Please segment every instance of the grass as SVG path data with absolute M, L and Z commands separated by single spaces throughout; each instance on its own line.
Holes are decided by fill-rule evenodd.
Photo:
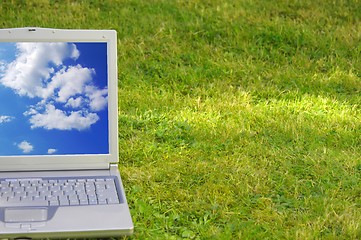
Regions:
M 7 27 L 36 26 L 58 28 L 116 29 L 118 33 L 120 168 L 135 226 L 135 234 L 127 239 L 361 239 L 361 233 L 361 120 L 361 71 L 361 27 L 360 20 L 361 5 L 358 0 L 338 1 L 325 0 L 321 1 L 254 1 L 250 0 L 230 1 L 167 1 L 163 0 L 139 1 L 55 1 L 5 1 L 0 6 L 0 26 Z

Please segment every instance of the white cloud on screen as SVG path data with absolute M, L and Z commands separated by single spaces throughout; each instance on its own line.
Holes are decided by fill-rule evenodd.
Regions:
M 100 90 L 93 86 L 86 86 L 85 91 L 86 96 L 87 96 L 90 101 L 89 103 L 90 107 L 93 111 L 99 111 L 105 108 L 107 104 L 108 99 L 107 95 L 108 91 L 109 90 L 105 89 Z
M 9 122 L 13 120 L 14 118 L 15 117 L 7 116 L 0 116 L 0 124 Z
M 91 113 L 84 111 L 72 111 L 69 113 L 59 109 L 56 109 L 54 105 L 50 104 L 46 104 L 44 112 L 42 108 L 35 109 L 37 108 L 32 108 L 28 111 L 23 114 L 30 117 L 31 128 L 43 128 L 49 130 L 55 129 L 62 130 L 69 130 L 76 129 L 80 131 L 88 128 L 100 119 L 96 113 Z
M 0 60 L 0 77 L 2 77 L 3 76 L 6 69 L 6 64 L 7 66 L 6 62 Z
M 20 142 L 22 143 L 17 144 L 17 147 L 24 153 L 31 153 L 29 152 L 33 151 L 34 148 L 29 142 L 25 141 Z
M 75 98 L 69 98 L 66 104 L 65 103 L 65 107 L 75 108 L 79 108 L 81 105 L 83 101 L 82 97 L 76 97 L 78 98 L 73 99 Z
M 65 67 L 59 71 L 52 77 L 51 82 L 45 90 L 44 88 L 44 97 L 54 96 L 56 101 L 64 103 L 72 96 L 75 96 L 79 94 L 83 94 L 85 89 L 85 85 L 91 84 L 92 79 L 92 75 L 96 73 L 94 69 L 84 68 L 80 65 L 75 66 L 71 66 L 66 69 Z M 57 94 L 54 90 L 58 90 Z
M 0 84 L 12 89 L 20 96 L 26 96 L 30 98 L 40 98 L 39 102 L 34 106 L 30 106 L 28 111 L 23 114 L 28 117 L 32 128 L 37 128 L 65 130 L 70 130 L 75 129 L 80 131 L 86 129 L 99 120 L 97 112 L 106 108 L 107 104 L 107 89 L 100 89 L 94 85 L 93 78 L 96 73 L 95 69 L 84 67 L 79 64 L 73 65 L 65 65 L 64 61 L 68 59 L 75 61 L 80 57 L 80 53 L 75 44 L 63 43 L 17 43 L 16 47 L 18 52 L 14 61 L 6 65 L 0 63 L 0 70 L 3 69 L 3 75 L 0 74 Z
M 48 149 L 48 154 L 53 154 L 57 152 L 57 149 Z
M 60 43 L 17 43 L 16 46 L 18 51 L 17 58 L 12 62 L 8 64 L 4 75 L 1 80 L 2 84 L 15 90 L 18 94 L 22 96 L 26 95 L 32 98 L 41 95 L 41 90 L 54 72 L 55 71 L 54 67 L 58 67 L 63 64 L 64 59 L 71 58 L 75 60 L 79 57 L 79 52 L 74 44 Z

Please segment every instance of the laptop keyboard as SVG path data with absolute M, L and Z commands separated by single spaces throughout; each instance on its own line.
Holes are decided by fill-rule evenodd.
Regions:
M 118 204 L 119 200 L 114 179 L 110 177 L 98 177 L 96 178 L 76 177 L 74 178 L 66 178 L 16 179 L 0 179 L 0 207 L 36 206 L 65 206 L 88 205 L 95 205 Z

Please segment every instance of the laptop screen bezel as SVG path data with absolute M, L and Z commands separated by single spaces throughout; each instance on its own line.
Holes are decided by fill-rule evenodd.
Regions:
M 109 163 L 118 163 L 118 98 L 117 61 L 116 30 L 67 30 L 61 29 L 33 28 L 28 28 L 0 29 L 0 42 L 103 42 L 107 43 L 108 96 L 108 120 L 109 126 L 108 130 L 109 154 L 87 154 L 65 155 L 38 155 L 0 156 L 0 171 L 58 170 L 83 169 L 102 169 L 109 168 Z

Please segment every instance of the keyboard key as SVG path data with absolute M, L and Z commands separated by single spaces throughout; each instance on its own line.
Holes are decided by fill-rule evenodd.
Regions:
M 52 200 L 54 201 L 49 201 L 49 206 L 59 206 L 59 201 L 57 200 Z
M 88 205 L 89 204 L 88 199 L 80 199 L 79 202 L 80 205 Z
M 69 206 L 69 201 L 67 200 L 59 200 L 60 206 Z
M 89 204 L 92 205 L 96 205 L 98 203 L 96 199 L 89 199 Z
M 79 200 L 75 199 L 71 199 L 70 201 L 69 199 L 69 205 L 79 205 Z
M 108 204 L 118 204 L 119 202 L 118 198 L 108 198 L 107 201 Z

